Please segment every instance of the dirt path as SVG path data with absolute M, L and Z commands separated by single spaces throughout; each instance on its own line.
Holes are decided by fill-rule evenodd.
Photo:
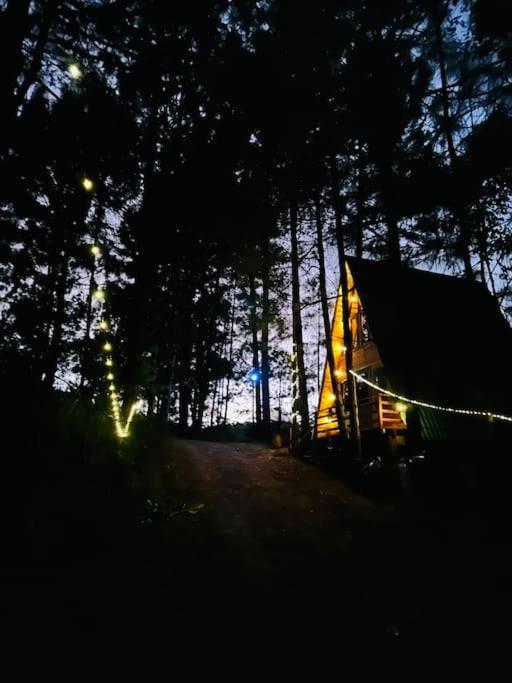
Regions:
M 173 493 L 191 505 L 205 505 L 194 514 L 178 514 L 170 522 L 175 571 L 174 584 L 183 601 L 181 619 L 190 613 L 190 599 L 195 603 L 193 609 L 202 623 L 218 622 L 219 617 L 236 628 L 258 627 L 275 634 L 291 632 L 310 636 L 330 631 L 334 621 L 336 633 L 357 632 L 395 637 L 407 623 L 414 619 L 416 606 L 410 598 L 410 567 L 403 557 L 409 541 L 396 511 L 374 503 L 358 496 L 314 466 L 251 444 L 226 444 L 188 441 L 177 463 L 178 487 Z
M 74 531 L 72 538 L 55 530 L 60 552 L 48 552 L 45 557 L 66 560 L 42 566 L 36 553 L 5 581 L 9 598 L 2 603 L 9 616 L 10 630 L 18 637 L 40 639 L 42 633 L 54 634 L 48 627 L 49 616 L 69 634 L 100 633 L 107 644 L 113 634 L 156 642 L 163 639 L 166 647 L 215 642 L 223 656 L 232 656 L 236 644 L 250 649 L 253 658 L 273 644 L 292 645 L 295 658 L 301 647 L 318 644 L 322 653 L 329 651 L 338 656 L 340 645 L 354 641 L 368 645 L 370 640 L 412 642 L 470 643 L 509 637 L 501 623 L 512 607 L 508 519 L 491 521 L 492 534 L 475 518 L 451 520 L 443 513 L 428 518 L 413 514 L 412 506 L 393 508 L 366 499 L 313 465 L 250 444 L 227 444 L 190 441 L 157 451 L 158 461 L 148 460 L 144 491 L 160 492 L 160 505 L 147 513 L 138 509 L 132 523 L 111 527 L 122 531 L 121 537 L 99 535 L 87 520 L 62 527 Z M 154 487 L 145 488 L 151 474 L 155 477 Z M 69 540 L 77 558 L 70 557 Z

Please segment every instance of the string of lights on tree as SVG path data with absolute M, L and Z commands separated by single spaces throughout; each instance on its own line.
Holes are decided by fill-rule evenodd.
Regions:
M 121 416 L 122 410 L 120 400 L 120 394 L 116 385 L 115 366 L 113 358 L 113 341 L 111 337 L 111 327 L 106 306 L 107 292 L 106 287 L 107 281 L 103 287 L 96 287 L 93 292 L 93 298 L 98 308 L 99 321 L 98 326 L 98 333 L 103 336 L 102 351 L 104 355 L 105 378 L 108 388 L 110 407 L 110 413 L 114 426 L 115 435 L 120 439 L 129 437 L 131 424 L 136 413 L 141 407 L 143 401 L 137 400 L 130 406 L 124 425 Z M 95 267 L 103 255 L 102 248 L 97 244 L 90 244 L 90 250 Z M 77 63 L 70 63 L 67 68 L 69 75 L 75 80 L 81 79 L 83 74 Z M 81 180 L 82 186 L 86 192 L 92 192 L 94 188 L 94 181 L 90 178 L 84 175 Z
M 457 408 L 434 404 L 429 403 L 410 398 L 393 392 L 382 387 L 372 382 L 353 370 L 349 372 L 360 382 L 364 383 L 379 392 L 396 399 L 404 404 L 409 404 L 434 410 L 448 413 L 480 417 L 485 417 L 492 420 L 496 420 L 508 422 L 512 422 L 512 417 L 506 415 L 493 413 L 488 411 L 483 411 Z M 397 408 L 398 412 L 403 412 L 406 406 L 397 404 Z
M 107 319 L 106 300 L 106 287 L 98 287 L 94 290 L 93 297 L 100 309 L 100 319 L 98 325 L 98 329 L 104 340 L 102 346 L 102 350 L 105 355 L 104 364 L 106 372 L 105 379 L 108 384 L 111 416 L 113 420 L 115 429 L 116 436 L 121 439 L 128 437 L 131 424 L 136 413 L 141 408 L 141 401 L 135 401 L 131 406 L 128 413 L 125 424 L 122 423 L 121 414 L 120 395 L 115 383 L 115 371 L 114 362 L 112 357 L 113 345 L 110 335 L 111 327 Z M 102 250 L 97 244 L 93 244 L 90 248 L 92 256 L 95 261 L 102 257 Z M 83 187 L 88 191 L 93 191 L 94 184 L 89 178 L 85 177 L 82 181 Z

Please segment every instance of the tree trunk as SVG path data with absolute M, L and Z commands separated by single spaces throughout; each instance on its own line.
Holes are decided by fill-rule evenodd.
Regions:
M 358 150 L 357 188 L 356 191 L 356 254 L 357 258 L 363 258 L 364 231 L 364 202 L 363 181 L 364 173 L 363 154 L 359 143 Z
M 292 438 L 298 437 L 297 420 L 297 415 L 300 415 L 301 422 L 300 427 L 300 436 L 304 437 L 309 431 L 309 414 L 306 373 L 305 369 L 303 335 L 301 311 L 300 279 L 299 270 L 298 235 L 298 213 L 297 204 L 294 199 L 290 205 L 291 266 L 292 274 L 292 316 L 293 338 L 293 383 L 294 391 L 292 413 Z
M 205 400 L 205 393 L 202 387 L 198 387 L 198 391 L 197 411 L 196 416 L 196 426 L 200 431 L 203 427 L 204 414 Z
M 90 274 L 86 305 L 86 327 L 82 344 L 80 364 L 80 382 L 79 389 L 83 394 L 85 387 L 85 383 L 91 369 L 91 353 L 90 338 L 93 315 L 93 294 L 96 284 L 95 280 L 96 274 L 96 257 L 93 253 L 89 254 L 90 262 Z M 99 227 L 104 217 L 104 212 L 96 213 L 96 224 L 92 235 L 94 244 L 98 243 Z M 105 277 L 108 277 L 107 261 L 108 257 L 105 252 L 104 256 L 105 270 L 106 268 Z
M 180 365 L 179 400 L 179 426 L 183 429 L 187 428 L 188 424 L 190 407 L 192 395 L 190 383 L 191 365 L 191 348 L 189 343 L 185 343 L 182 348 L 181 352 Z
M 188 384 L 182 383 L 179 388 L 179 427 L 184 428 L 188 427 L 189 409 L 191 397 L 191 393 L 190 388 Z
M 217 425 L 221 424 L 223 411 L 224 391 L 226 379 L 225 377 L 222 377 L 220 381 L 219 391 L 219 395 L 217 401 L 215 420 L 215 424 Z
M 16 118 L 16 93 L 18 85 L 18 80 L 23 70 L 23 42 L 30 32 L 31 22 L 29 12 L 31 0 L 10 0 L 1 15 L 2 21 L 0 36 L 0 98 L 4 115 L 3 123 L 0 129 L 0 150 L 6 149 L 10 142 L 13 128 Z
M 51 338 L 46 359 L 45 377 L 43 383 L 44 388 L 50 391 L 53 387 L 58 366 L 59 359 L 62 349 L 62 342 L 63 328 L 65 313 L 65 297 L 68 283 L 69 261 L 68 256 L 65 251 L 61 260 L 57 282 L 55 308 L 53 319 Z
M 171 394 L 174 381 L 176 358 L 176 353 L 174 347 L 173 347 L 170 353 L 170 360 L 167 365 L 166 371 L 167 379 L 167 385 L 165 391 L 162 392 L 158 415 L 160 419 L 167 423 L 169 417 L 169 413 L 171 401 Z
M 235 311 L 236 289 L 233 288 L 230 325 L 229 340 L 229 350 L 228 355 L 229 369 L 226 383 L 225 404 L 223 420 L 223 424 L 227 425 L 227 417 L 230 395 L 229 395 L 231 375 L 231 365 L 233 357 L 234 323 L 235 325 Z
M 343 331 L 346 359 L 347 384 L 350 413 L 350 431 L 354 454 L 357 458 L 361 458 L 361 442 L 357 401 L 355 386 L 350 372 L 353 367 L 353 347 L 350 323 L 350 316 L 348 284 L 348 279 L 346 267 L 346 260 L 345 245 L 342 225 L 338 178 L 335 155 L 331 153 L 330 160 L 331 184 L 332 199 L 335 215 L 335 226 L 340 268 L 340 281 L 342 293 L 342 305 Z
M 208 344 L 208 338 L 203 341 L 199 339 L 196 346 L 195 379 L 194 404 L 193 411 L 193 426 L 198 429 L 202 429 L 204 415 L 205 403 L 208 393 L 209 384 L 208 377 L 208 369 L 206 366 L 206 348 Z
M 382 205 L 387 227 L 387 242 L 388 260 L 397 267 L 401 264 L 400 235 L 395 205 L 396 201 L 394 187 L 392 167 L 388 159 L 380 159 L 378 163 L 379 175 L 381 183 L 382 199 Z
M 332 340 L 332 334 L 328 303 L 326 281 L 324 248 L 323 237 L 323 228 L 319 195 L 315 199 L 315 215 L 318 257 L 319 271 L 319 285 L 326 350 L 328 368 L 331 379 L 333 392 L 335 397 L 335 406 L 336 416 L 341 435 L 348 439 L 346 427 L 344 405 L 340 382 L 337 381 L 335 371 L 335 363 Z
M 147 413 L 146 413 L 148 417 L 152 417 L 154 415 L 155 409 L 155 400 L 156 398 L 154 392 L 150 390 L 149 393 L 147 403 Z
M 145 137 L 143 150 L 146 155 L 143 176 L 143 187 L 140 212 L 136 218 L 136 233 L 138 244 L 138 254 L 134 260 L 134 282 L 132 290 L 132 299 L 127 327 L 126 362 L 125 372 L 126 378 L 126 396 L 129 403 L 133 402 L 136 398 L 141 355 L 144 345 L 144 335 L 147 328 L 148 312 L 148 302 L 155 276 L 154 251 L 150 226 L 151 220 L 152 196 L 157 157 L 157 142 L 159 126 L 158 109 L 157 103 L 153 102 Z
M 441 98 L 443 110 L 443 131 L 445 136 L 452 175 L 455 176 L 458 168 L 458 159 L 453 138 L 451 109 L 449 97 L 447 72 L 444 53 L 444 44 L 442 32 L 442 18 L 435 9 L 432 12 L 432 17 L 437 45 L 441 80 Z M 474 280 L 474 274 L 471 259 L 470 243 L 471 241 L 471 232 L 467 221 L 461 207 L 457 207 L 455 217 L 459 225 L 459 237 L 465 275 L 467 279 Z
M 270 316 L 269 293 L 270 267 L 269 238 L 266 236 L 263 249 L 263 257 L 264 261 L 263 266 L 262 289 L 262 321 L 261 344 L 261 376 L 262 398 L 262 407 L 263 423 L 270 428 L 271 421 L 270 398 L 270 387 L 269 383 L 270 371 L 269 344 L 269 328 Z
M 211 407 L 210 414 L 210 427 L 213 427 L 214 423 L 214 419 L 216 407 L 216 403 L 220 380 L 216 379 L 214 382 L 214 386 L 213 390 Z
M 95 273 L 96 267 L 95 258 L 93 257 L 91 261 L 89 284 L 86 306 L 86 327 L 82 347 L 80 369 L 80 392 L 84 393 L 85 382 L 89 372 L 90 360 L 90 334 L 92 322 L 92 311 L 93 293 L 95 285 Z
M 255 402 L 256 424 L 261 424 L 262 415 L 261 408 L 261 381 L 260 374 L 259 351 L 256 306 L 256 291 L 254 274 L 249 274 L 249 295 L 250 321 L 252 341 L 252 369 L 257 378 L 253 383 L 255 390 Z
M 38 28 L 38 34 L 36 43 L 34 47 L 32 58 L 22 82 L 18 88 L 15 99 L 15 106 L 17 110 L 22 104 L 26 96 L 29 89 L 34 83 L 40 71 L 44 55 L 45 48 L 47 44 L 51 25 L 59 6 L 59 0 L 47 0 Z
M 197 427 L 198 397 L 198 388 L 194 387 L 193 391 L 191 393 L 191 425 L 194 429 Z

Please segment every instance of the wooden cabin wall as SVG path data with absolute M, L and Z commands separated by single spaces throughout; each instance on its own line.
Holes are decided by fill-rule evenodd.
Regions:
M 337 435 L 339 431 L 335 411 L 335 398 L 328 364 L 325 362 L 322 385 L 315 427 L 315 437 L 320 438 Z M 336 381 L 345 382 L 347 377 L 345 355 L 344 351 L 345 345 L 342 311 L 342 292 L 340 286 L 336 301 L 331 328 L 331 340 L 335 364 Z M 357 344 L 353 349 L 353 366 L 356 371 L 369 367 L 379 368 L 383 366 L 376 344 L 372 341 L 366 341 L 361 344 Z M 352 333 L 354 341 L 359 338 L 359 326 L 361 318 L 358 312 L 362 307 L 359 295 L 354 285 L 354 281 L 350 269 L 347 263 L 347 270 Z

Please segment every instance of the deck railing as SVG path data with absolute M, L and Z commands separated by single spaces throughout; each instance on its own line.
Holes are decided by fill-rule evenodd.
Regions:
M 383 430 L 401 430 L 407 428 L 395 407 L 395 401 L 387 396 L 375 393 L 369 396 L 359 398 L 358 403 L 360 430 L 364 431 L 378 429 Z M 339 431 L 336 415 L 335 406 L 333 405 L 323 409 L 317 413 L 315 425 L 315 437 L 335 435 Z M 346 429 L 348 430 L 350 426 L 350 415 L 348 411 L 345 411 L 345 419 Z

